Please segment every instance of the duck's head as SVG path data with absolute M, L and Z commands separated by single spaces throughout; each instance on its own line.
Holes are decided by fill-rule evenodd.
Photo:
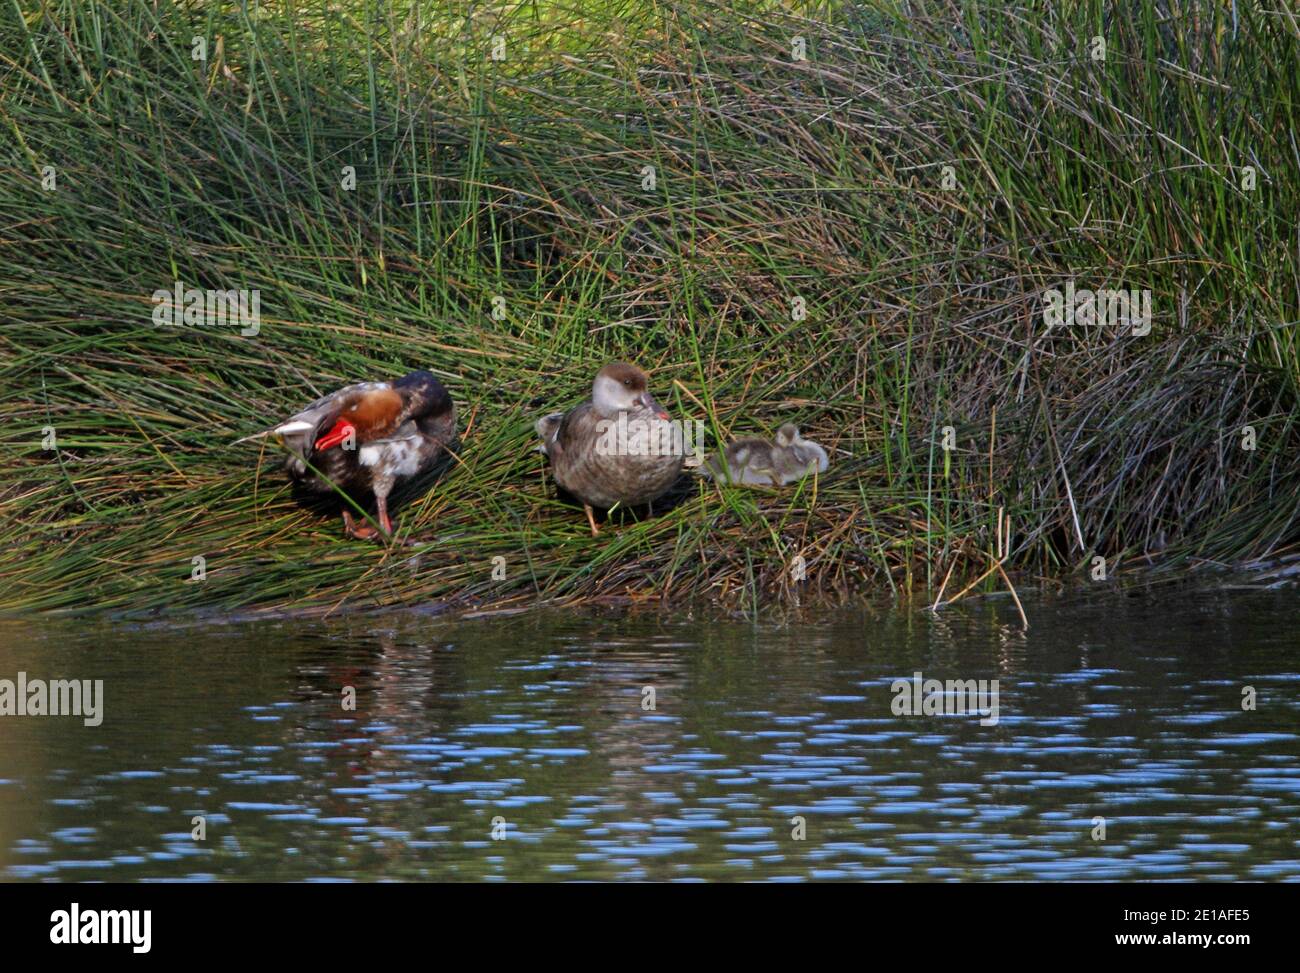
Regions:
M 787 448 L 800 442 L 800 434 L 797 426 L 792 423 L 785 423 L 778 429 L 775 439 L 777 445 L 784 448 Z
M 618 413 L 648 409 L 661 419 L 668 419 L 669 415 L 650 393 L 648 387 L 648 377 L 642 369 L 629 363 L 613 362 L 603 367 L 598 373 L 593 384 L 592 402 L 597 412 L 605 418 L 614 418 Z

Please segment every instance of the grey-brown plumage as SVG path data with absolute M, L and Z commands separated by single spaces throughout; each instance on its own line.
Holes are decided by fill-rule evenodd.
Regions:
M 556 483 L 583 503 L 594 535 L 598 533 L 591 508 L 647 505 L 668 491 L 680 476 L 683 463 L 680 436 L 675 436 L 668 415 L 649 392 L 647 375 L 634 365 L 617 362 L 603 366 L 593 383 L 593 397 L 565 413 L 553 413 L 538 420 L 535 427 L 541 439 L 540 450 L 549 457 Z
M 450 396 L 437 378 L 427 371 L 415 371 L 395 381 L 358 383 L 324 396 L 273 429 L 289 451 L 284 468 L 291 479 L 310 492 L 331 493 L 337 487 L 364 504 L 373 496 L 381 530 L 392 534 L 386 499 L 397 484 L 429 470 L 456 435 L 456 412 Z M 376 532 L 364 523 L 355 523 L 347 505 L 342 506 L 346 532 L 355 537 L 374 537 Z
M 795 424 L 786 423 L 778 431 L 775 443 L 760 438 L 748 437 L 733 441 L 719 454 L 710 457 L 702 472 L 706 475 L 723 482 L 728 480 L 737 485 L 778 487 L 801 479 L 812 472 L 825 472 L 829 466 L 828 456 L 820 445 L 802 438 Z

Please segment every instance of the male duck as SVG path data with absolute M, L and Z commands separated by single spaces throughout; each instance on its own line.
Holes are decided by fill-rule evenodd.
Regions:
M 371 495 L 375 500 L 377 519 L 384 534 L 391 535 L 393 528 L 386 501 L 394 485 L 429 470 L 456 435 L 456 411 L 448 391 L 431 372 L 420 370 L 391 382 L 366 382 L 348 386 L 323 397 L 264 434 L 278 434 L 290 453 L 285 466 L 290 478 L 313 492 L 330 493 L 336 486 L 364 505 Z M 355 521 L 346 502 L 341 506 L 346 534 L 363 540 L 376 537 L 376 529 L 363 521 Z
M 593 382 L 591 399 L 567 411 L 544 415 L 535 425 L 541 440 L 540 450 L 549 458 L 557 484 L 582 502 L 594 537 L 598 532 L 592 509 L 649 504 L 672 488 L 682 471 L 683 457 L 679 439 L 674 440 L 668 414 L 649 392 L 646 372 L 632 364 L 616 361 L 601 368 Z
M 829 468 L 829 461 L 826 451 L 818 444 L 802 438 L 797 427 L 791 423 L 785 423 L 777 432 L 775 444 L 759 438 L 744 438 L 731 442 L 721 454 L 710 458 L 703 473 L 719 480 L 730 479 L 732 483 L 740 485 L 777 487 L 800 480 L 810 472 L 823 473 Z

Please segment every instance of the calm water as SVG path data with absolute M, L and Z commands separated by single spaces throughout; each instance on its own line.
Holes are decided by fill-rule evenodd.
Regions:
M 405 614 L 325 622 L 290 620 L 191 626 L 5 622 L 0 625 L 0 677 L 104 679 L 105 717 L 98 728 L 71 717 L 0 717 L 0 875 L 8 879 L 816 879 L 1300 879 L 1300 596 L 1296 592 L 1126 593 L 1027 605 L 1034 628 L 1025 636 L 1007 602 L 970 603 L 940 615 L 838 612 L 785 627 L 697 617 L 552 613 L 460 621 Z M 895 716 L 890 682 L 918 671 L 927 677 L 999 680 L 999 722 L 982 727 L 979 715 Z M 190 838 L 195 814 L 206 815 L 207 841 Z M 356 711 L 341 707 L 343 685 L 357 689 Z M 1245 684 L 1257 690 L 1257 710 L 1241 709 Z M 1096 816 L 1106 818 L 1106 840 L 1091 839 Z M 655 710 L 643 709 L 645 686 L 655 690 Z

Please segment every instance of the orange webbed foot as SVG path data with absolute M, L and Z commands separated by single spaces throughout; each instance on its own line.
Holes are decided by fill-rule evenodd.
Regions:
M 343 517 L 345 528 L 345 534 L 349 537 L 362 540 L 372 540 L 380 537 L 380 532 L 374 527 L 363 521 L 356 521 L 349 510 L 343 510 Z

